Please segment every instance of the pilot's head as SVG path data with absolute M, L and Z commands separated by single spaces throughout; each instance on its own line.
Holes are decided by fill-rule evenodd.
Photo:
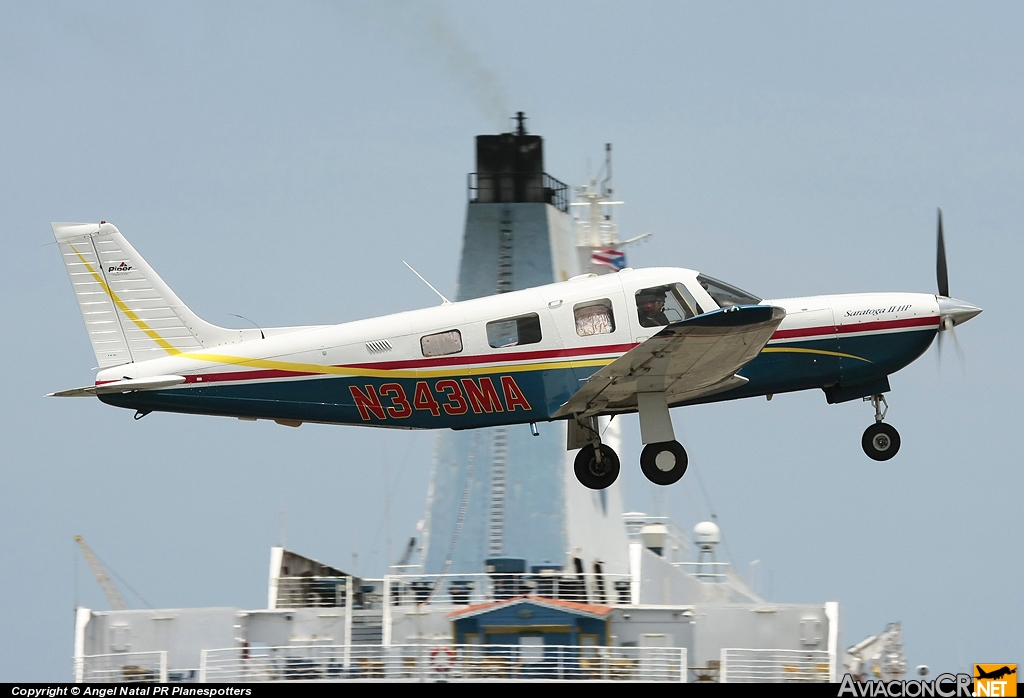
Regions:
M 642 310 L 648 312 L 661 312 L 665 304 L 665 294 L 664 290 L 647 289 L 637 296 L 638 307 Z

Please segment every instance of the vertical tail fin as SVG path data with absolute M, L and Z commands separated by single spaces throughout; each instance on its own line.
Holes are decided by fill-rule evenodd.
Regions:
M 186 307 L 112 224 L 52 223 L 52 228 L 60 249 L 100 368 L 161 357 L 242 340 L 242 331 L 217 327 L 202 320 Z

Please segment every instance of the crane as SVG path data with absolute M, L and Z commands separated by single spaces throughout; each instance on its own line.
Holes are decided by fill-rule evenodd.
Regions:
M 98 559 L 80 535 L 75 535 L 75 541 L 79 546 L 87 563 L 113 610 L 127 610 L 128 606 L 115 585 L 109 577 Z

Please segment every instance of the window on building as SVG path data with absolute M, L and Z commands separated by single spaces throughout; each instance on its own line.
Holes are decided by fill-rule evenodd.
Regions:
M 448 331 L 424 336 L 420 339 L 422 353 L 424 357 L 434 357 L 460 353 L 463 349 L 461 334 L 459 330 L 452 330 Z
M 539 316 L 535 313 L 523 316 L 490 322 L 485 326 L 489 345 L 495 348 L 507 347 L 537 343 L 541 341 L 541 329 Z
M 615 327 L 611 301 L 608 298 L 574 305 L 575 322 L 577 334 L 584 337 L 615 332 Z

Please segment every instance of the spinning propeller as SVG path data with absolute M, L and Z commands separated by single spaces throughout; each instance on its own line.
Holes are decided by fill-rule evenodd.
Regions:
M 940 324 L 938 336 L 938 353 L 941 362 L 943 339 L 944 333 L 948 331 L 952 338 L 962 368 L 965 360 L 955 332 L 955 326 L 963 323 L 980 313 L 982 309 L 971 304 L 949 297 L 948 273 L 943 232 L 942 212 L 940 207 L 938 214 L 936 276 L 937 280 L 938 293 L 936 297 L 940 313 Z

